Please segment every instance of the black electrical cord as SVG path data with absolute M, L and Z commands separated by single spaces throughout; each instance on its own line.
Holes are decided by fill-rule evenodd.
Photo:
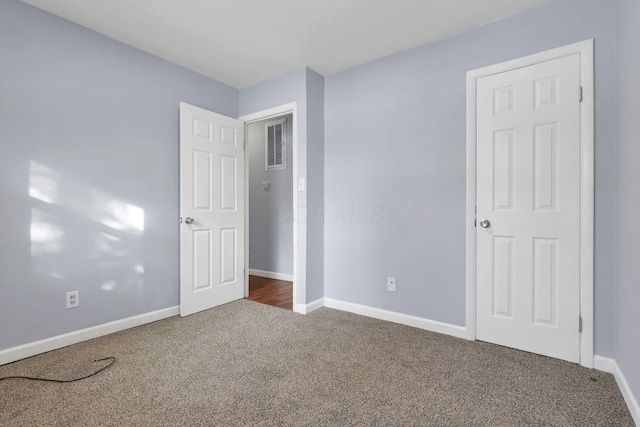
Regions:
M 9 376 L 0 378 L 0 381 L 4 380 L 13 379 L 21 379 L 26 380 L 41 381 L 59 383 L 69 383 L 78 381 L 86 379 L 96 375 L 105 370 L 114 364 L 116 360 L 116 358 L 112 356 L 94 360 L 93 362 L 105 361 L 106 360 L 111 360 L 111 362 L 107 365 L 89 375 L 79 378 L 72 379 L 68 380 L 63 380 L 43 378 L 36 377 L 22 376 Z

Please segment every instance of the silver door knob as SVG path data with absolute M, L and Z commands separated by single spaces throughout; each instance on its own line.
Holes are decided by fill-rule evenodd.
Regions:
M 190 217 L 188 217 L 185 219 L 185 223 L 189 225 L 194 223 L 194 219 Z
M 491 224 L 489 220 L 485 219 L 483 220 L 481 220 L 480 223 L 479 223 L 482 228 L 489 228 Z

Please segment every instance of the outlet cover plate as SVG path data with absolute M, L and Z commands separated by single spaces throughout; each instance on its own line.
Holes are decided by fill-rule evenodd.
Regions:
M 66 293 L 66 309 L 70 309 L 79 307 L 79 291 L 75 290 L 77 291 L 71 291 Z
M 396 290 L 396 281 L 395 277 L 387 277 L 387 290 L 390 292 L 395 292 Z

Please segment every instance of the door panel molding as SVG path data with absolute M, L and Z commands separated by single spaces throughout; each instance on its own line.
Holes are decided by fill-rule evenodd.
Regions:
M 467 177 L 466 214 L 466 339 L 476 340 L 476 244 L 477 155 L 477 79 L 577 54 L 580 62 L 580 84 L 582 88 L 582 101 L 580 105 L 580 260 L 580 286 L 579 308 L 582 321 L 582 332 L 580 336 L 580 364 L 589 368 L 593 368 L 594 352 L 594 287 L 593 274 L 594 262 L 593 258 L 594 226 L 594 98 L 593 39 L 471 71 L 467 73 L 467 159 L 466 163 Z M 541 104 L 553 102 L 554 85 L 552 81 L 540 81 L 537 90 L 537 101 Z M 500 108 L 508 110 L 511 104 L 508 90 L 500 98 Z
M 180 107 L 180 216 L 184 219 L 180 226 L 180 315 L 185 316 L 242 298 L 244 294 L 243 270 L 244 262 L 244 188 L 244 125 L 241 121 L 181 102 Z

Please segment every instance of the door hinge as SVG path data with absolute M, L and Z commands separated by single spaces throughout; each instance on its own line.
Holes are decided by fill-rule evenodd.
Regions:
M 583 323 L 582 318 L 583 317 L 579 316 L 579 333 L 582 333 L 583 329 Z
M 581 85 L 579 88 L 579 102 L 583 102 L 583 88 Z
M 475 216 L 474 221 L 474 227 L 477 227 L 477 204 L 474 208 L 474 212 Z

